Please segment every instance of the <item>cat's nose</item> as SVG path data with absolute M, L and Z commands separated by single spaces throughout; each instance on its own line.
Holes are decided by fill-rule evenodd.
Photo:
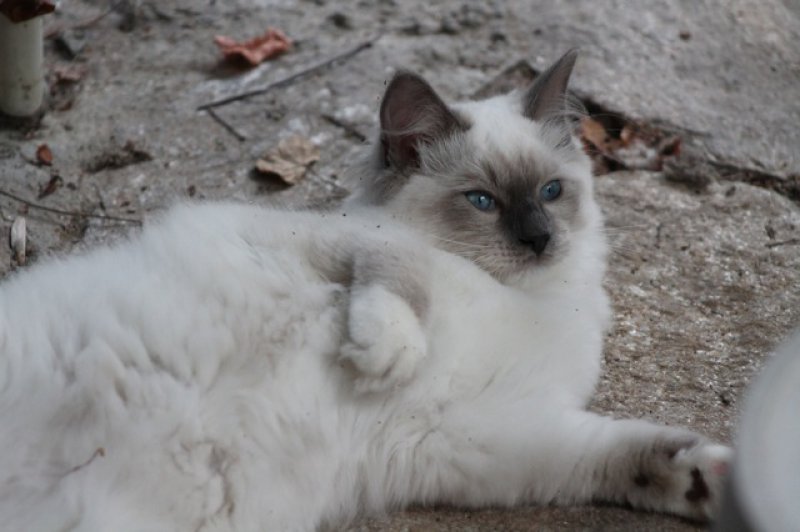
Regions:
M 534 252 L 537 256 L 540 256 L 546 247 L 550 239 L 550 233 L 544 233 L 540 234 L 528 236 L 519 239 L 521 243 L 529 246 Z

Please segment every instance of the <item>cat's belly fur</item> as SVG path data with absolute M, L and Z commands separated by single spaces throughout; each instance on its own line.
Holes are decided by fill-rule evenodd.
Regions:
M 384 397 L 356 397 L 350 389 L 350 375 L 337 364 L 337 353 L 346 325 L 346 287 L 326 281 L 302 258 L 307 239 L 322 238 L 346 222 L 320 221 L 317 215 L 269 213 L 251 207 L 178 208 L 162 225 L 121 246 L 42 266 L 6 281 L 0 290 L 0 520 L 8 530 L 62 529 L 107 530 L 261 529 L 266 530 L 313 529 L 321 518 L 347 518 L 360 508 L 379 509 L 405 502 L 408 492 L 425 493 L 425 486 L 450 473 L 418 460 L 428 447 L 467 445 L 459 412 L 543 394 L 576 404 L 587 399 L 596 378 L 605 307 L 580 308 L 580 293 L 575 301 L 532 302 L 511 292 L 489 304 L 483 295 L 502 289 L 483 272 L 445 254 L 435 261 L 428 357 L 422 361 L 411 384 Z M 564 337 L 559 305 L 573 305 L 586 315 L 586 329 Z M 575 364 L 553 364 L 548 354 L 566 342 L 574 342 Z M 384 475 L 363 475 L 363 471 L 386 470 Z

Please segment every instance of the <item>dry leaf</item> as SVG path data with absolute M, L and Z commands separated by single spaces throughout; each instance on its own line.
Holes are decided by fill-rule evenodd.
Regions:
M 268 28 L 265 34 L 245 42 L 238 42 L 228 37 L 222 36 L 215 36 L 214 41 L 221 49 L 226 59 L 237 58 L 241 58 L 248 62 L 250 65 L 255 66 L 266 60 L 281 54 L 286 51 L 291 47 L 292 42 L 281 30 L 273 28 Z
M 636 135 L 634 128 L 629 125 L 631 124 L 625 124 L 620 132 L 620 139 L 623 145 L 626 146 L 630 144 L 634 139 Z
M 681 151 L 681 147 L 682 141 L 679 136 L 675 136 L 664 139 L 659 143 L 658 148 L 659 155 L 666 157 L 679 156 Z
M 585 117 L 581 122 L 581 138 L 589 142 L 596 147 L 599 148 L 605 145 L 605 140 L 608 135 L 603 125 L 597 121 L 589 117 Z
M 319 159 L 319 149 L 305 137 L 295 135 L 282 140 L 277 147 L 270 151 L 257 161 L 256 166 L 257 170 L 263 174 L 277 176 L 286 183 L 291 185 L 295 184 L 304 178 L 308 168 Z
M 20 265 L 24 265 L 26 260 L 26 219 L 21 216 L 14 218 L 10 231 L 9 244 L 16 262 Z
M 53 160 L 53 156 L 52 152 L 47 144 L 42 144 L 38 146 L 36 152 L 36 156 L 37 160 L 40 164 L 48 166 L 52 165 Z
M 590 117 L 586 117 L 581 120 L 580 129 L 580 136 L 584 146 L 585 150 L 592 160 L 593 166 L 593 173 L 596 175 L 602 175 L 618 169 L 625 168 L 615 155 L 615 151 L 622 146 L 628 141 L 630 134 L 626 132 L 626 139 L 614 139 L 610 134 L 602 123 Z
M 600 175 L 617 170 L 637 170 L 660 171 L 663 167 L 664 158 L 678 155 L 680 151 L 680 137 L 666 137 L 650 128 L 640 127 L 628 122 L 620 129 L 618 139 L 601 122 L 590 117 L 586 117 L 581 122 L 581 137 L 587 152 L 592 159 L 594 174 Z
M 81 80 L 87 74 L 87 68 L 82 65 L 74 65 L 58 65 L 53 68 L 56 83 L 75 83 Z
M 590 117 L 585 117 L 581 123 L 581 135 L 584 140 L 590 143 L 601 152 L 605 154 L 610 154 L 626 144 L 630 141 L 631 133 L 627 131 L 625 139 L 615 138 L 609 133 L 601 122 L 595 120 Z
M 51 176 L 50 180 L 44 186 L 40 186 L 40 189 L 36 199 L 41 199 L 50 195 L 54 193 L 63 183 L 63 179 L 57 174 Z

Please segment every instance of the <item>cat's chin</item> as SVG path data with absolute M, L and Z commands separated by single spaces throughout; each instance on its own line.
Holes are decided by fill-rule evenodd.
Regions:
M 530 278 L 539 279 L 548 277 L 564 263 L 568 258 L 568 247 L 561 242 L 559 242 L 554 245 L 549 246 L 544 252 L 538 255 L 534 253 L 527 254 L 519 259 L 517 271 L 512 272 L 506 277 L 510 279 L 517 278 L 526 279 Z
M 558 264 L 552 259 L 538 259 L 531 261 L 526 261 L 525 268 L 517 272 L 508 275 L 500 281 L 504 284 L 522 289 L 531 289 L 541 287 L 551 281 L 556 274 L 555 272 L 558 268 Z
M 547 288 L 555 283 L 562 282 L 570 268 L 567 264 L 570 259 L 569 254 L 555 250 L 538 256 L 532 255 L 522 260 L 517 270 L 509 273 L 499 280 L 506 285 L 526 290 Z

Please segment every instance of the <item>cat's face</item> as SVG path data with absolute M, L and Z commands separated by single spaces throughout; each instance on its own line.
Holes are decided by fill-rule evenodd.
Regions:
M 566 130 L 563 115 L 564 92 L 574 56 L 566 57 L 569 65 L 557 64 L 541 76 L 550 76 L 524 93 L 515 93 L 482 101 L 446 106 L 423 80 L 407 74 L 398 75 L 388 89 L 381 109 L 382 137 L 380 168 L 373 179 L 368 179 L 365 196 L 370 202 L 377 203 L 432 237 L 436 246 L 469 259 L 504 283 L 557 264 L 569 254 L 583 230 L 599 226 L 599 214 L 592 196 L 590 162 Z

